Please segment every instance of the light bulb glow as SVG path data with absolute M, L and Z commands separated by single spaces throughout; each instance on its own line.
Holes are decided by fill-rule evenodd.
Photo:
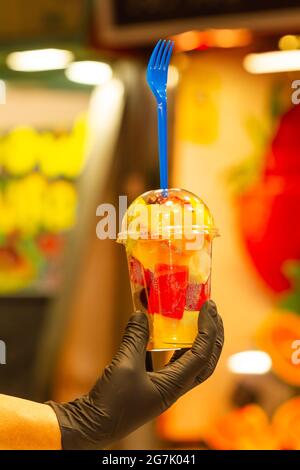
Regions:
M 278 46 L 280 50 L 295 50 L 299 49 L 300 45 L 300 37 L 295 35 L 285 35 L 279 39 Z
M 274 51 L 262 53 L 248 54 L 244 59 L 243 64 L 246 70 L 251 73 L 255 74 L 270 73 L 280 72 L 295 71 L 300 70 L 300 50 L 288 50 L 284 51 Z
M 272 366 L 272 361 L 270 357 L 266 352 L 255 350 L 250 350 L 237 353 L 229 357 L 228 362 L 228 367 L 230 371 L 236 374 L 250 374 L 261 375 L 269 372 Z
M 170 88 L 175 88 L 177 85 L 179 81 L 179 73 L 177 67 L 173 65 L 170 65 L 168 71 L 168 76 L 167 87 Z
M 187 31 L 174 36 L 175 42 L 176 40 L 175 45 L 178 50 L 187 51 L 192 50 L 197 48 L 199 44 L 199 32 L 197 31 Z
M 89 85 L 101 85 L 112 78 L 112 70 L 110 66 L 106 63 L 95 61 L 79 61 L 71 63 L 65 72 L 66 75 L 69 80 L 78 83 Z
M 213 30 L 210 30 L 211 42 L 214 47 L 228 48 L 237 47 L 242 47 L 247 45 L 251 42 L 252 38 L 251 32 L 246 29 L 217 29 Z
M 14 52 L 8 54 L 6 61 L 7 66 L 11 69 L 16 71 L 29 72 L 62 69 L 66 67 L 74 58 L 72 51 L 50 48 L 48 49 L 30 50 L 26 51 Z

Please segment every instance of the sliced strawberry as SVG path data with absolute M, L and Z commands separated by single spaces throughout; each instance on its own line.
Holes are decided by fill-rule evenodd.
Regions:
M 186 310 L 193 311 L 199 311 L 204 303 L 208 300 L 210 296 L 209 287 L 209 280 L 204 284 L 200 284 L 192 283 L 188 284 L 186 294 Z
M 144 269 L 143 265 L 141 264 L 139 260 L 132 256 L 131 255 L 128 259 L 129 271 L 130 275 L 130 279 L 132 283 L 140 285 L 144 287 L 150 287 L 152 281 L 153 275 L 153 273 L 148 269 Z
M 186 299 L 186 294 L 188 278 L 188 269 L 186 266 L 182 266 L 162 264 L 157 264 L 155 267 L 154 277 L 151 284 L 148 306 L 148 313 L 160 313 L 165 316 L 178 319 L 182 318 L 184 311 Z

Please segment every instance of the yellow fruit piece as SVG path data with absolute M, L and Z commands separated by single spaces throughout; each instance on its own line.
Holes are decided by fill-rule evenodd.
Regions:
M 2 151 L 2 164 L 8 173 L 12 175 L 19 176 L 27 173 L 33 169 L 37 163 L 38 158 L 39 135 L 33 128 L 27 127 L 17 127 L 8 134 L 3 144 Z
M 41 225 L 42 212 L 43 208 L 43 199 L 47 189 L 47 183 L 43 176 L 37 173 L 33 173 L 20 180 L 11 181 L 7 187 L 4 197 L 7 203 L 15 215 L 15 226 L 23 233 L 32 235 L 37 232 Z
M 146 204 L 143 198 L 139 196 L 129 208 L 122 224 L 122 232 L 128 230 L 129 233 L 145 233 L 149 234 L 149 238 L 159 235 L 160 238 L 166 238 L 183 236 L 190 237 L 196 233 L 205 233 L 210 231 L 214 226 L 213 217 L 205 204 L 189 197 L 189 203 L 181 203 L 171 200 L 169 200 L 162 204 Z
M 65 144 L 65 154 L 63 160 L 62 174 L 68 178 L 73 179 L 79 176 L 82 170 L 84 161 L 85 154 L 84 143 L 81 139 L 75 136 L 69 136 Z
M 42 136 L 42 146 L 39 161 L 41 172 L 49 178 L 54 178 L 62 176 L 69 178 L 74 178 L 78 176 L 82 170 L 83 158 L 83 145 L 81 140 L 69 135 L 63 135 L 59 137 L 55 137 L 48 133 Z
M 157 241 L 151 240 L 137 240 L 131 242 L 130 254 L 141 262 L 145 269 L 151 269 L 153 272 L 155 264 L 182 265 L 188 265 L 189 258 L 193 252 L 178 253 L 170 247 L 170 242 L 167 240 L 161 240 Z
M 58 232 L 70 229 L 74 225 L 76 212 L 77 195 L 73 184 L 65 181 L 56 181 L 56 182 L 49 184 L 47 192 L 44 199 L 42 222 L 45 229 L 55 232 Z
M 205 284 L 210 276 L 211 266 L 211 257 L 209 252 L 203 249 L 194 253 L 191 257 L 189 261 L 189 266 L 188 264 L 189 269 L 190 281 L 197 283 L 201 283 Z
M 45 176 L 49 178 L 53 178 L 59 176 L 59 158 L 57 150 L 56 141 L 55 137 L 52 133 L 48 132 L 41 135 L 41 143 L 39 155 L 39 164 L 40 170 Z
M 72 179 L 77 178 L 80 174 L 82 170 L 85 156 L 85 150 L 87 126 L 86 119 L 85 117 L 81 117 L 77 120 L 76 120 L 71 133 L 66 133 L 57 137 L 51 133 L 47 132 L 42 133 L 40 137 L 39 162 L 40 168 L 42 173 L 49 178 L 64 177 Z
M 3 234 L 7 235 L 14 231 L 16 228 L 16 214 L 13 206 L 8 203 L 1 196 L 0 201 L 0 233 Z

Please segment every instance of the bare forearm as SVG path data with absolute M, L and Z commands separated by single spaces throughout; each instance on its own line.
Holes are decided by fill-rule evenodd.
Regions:
M 45 449 L 56 450 L 61 449 L 61 438 L 58 421 L 54 412 L 50 406 L 22 399 L 4 395 L 0 395 L 0 449 L 9 449 L 40 450 Z

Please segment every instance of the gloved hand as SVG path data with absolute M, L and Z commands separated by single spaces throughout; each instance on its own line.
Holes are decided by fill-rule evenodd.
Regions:
M 224 337 L 222 319 L 218 314 L 214 302 L 208 301 L 202 308 L 198 319 L 199 331 L 191 349 L 176 351 L 169 363 L 160 370 L 155 372 L 148 372 L 145 365 L 146 349 L 149 333 L 147 316 L 143 313 L 133 314 L 128 322 L 120 348 L 110 365 L 106 367 L 103 374 L 89 394 L 73 401 L 63 404 L 52 402 L 47 402 L 55 411 L 59 422 L 62 438 L 62 448 L 66 450 L 73 449 L 102 449 L 130 433 L 148 421 L 156 417 L 164 411 L 186 392 L 207 379 L 215 369 L 222 349 Z

